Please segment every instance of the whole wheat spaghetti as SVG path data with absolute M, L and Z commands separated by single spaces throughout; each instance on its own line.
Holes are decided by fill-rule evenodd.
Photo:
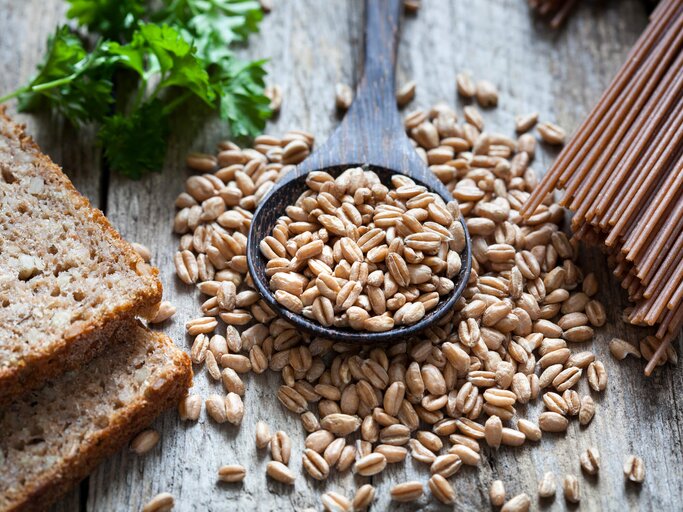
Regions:
M 525 218 L 530 217 L 553 189 L 561 188 L 566 191 L 561 203 L 573 210 L 572 228 L 577 238 L 598 244 L 607 252 L 609 262 L 634 306 L 627 315 L 628 322 L 639 325 L 657 326 L 655 348 L 644 371 L 648 376 L 656 365 L 665 363 L 671 351 L 670 344 L 683 326 L 683 0 L 668 0 L 660 3 L 653 13 L 649 25 L 634 47 L 612 83 L 521 210 Z

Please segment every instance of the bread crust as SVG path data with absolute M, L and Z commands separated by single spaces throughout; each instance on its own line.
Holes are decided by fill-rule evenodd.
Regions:
M 0 369 L 0 406 L 7 403 L 13 398 L 38 387 L 49 379 L 69 370 L 82 366 L 102 351 L 111 334 L 118 326 L 136 316 L 152 318 L 162 297 L 162 286 L 158 276 L 158 269 L 147 264 L 141 258 L 113 227 L 103 213 L 78 192 L 59 166 L 40 150 L 37 144 L 25 131 L 25 126 L 15 123 L 7 116 L 5 107 L 0 107 L 0 136 L 17 141 L 22 150 L 32 155 L 36 163 L 35 167 L 46 183 L 54 187 L 60 187 L 68 193 L 71 202 L 82 212 L 86 214 L 108 234 L 113 244 L 125 254 L 131 266 L 148 281 L 147 287 L 137 291 L 131 299 L 119 305 L 107 314 L 99 315 L 88 321 L 71 326 L 63 336 L 47 347 L 37 348 L 13 366 Z
M 173 347 L 173 361 L 157 380 L 162 385 L 148 387 L 143 396 L 117 411 L 111 418 L 107 427 L 85 437 L 79 453 L 71 457 L 63 459 L 48 472 L 44 473 L 27 485 L 20 495 L 2 512 L 38 511 L 45 510 L 75 485 L 90 474 L 102 461 L 125 445 L 137 433 L 145 428 L 164 410 L 177 404 L 192 383 L 192 370 L 189 356 L 181 350 L 176 348 L 171 340 L 163 333 L 148 331 L 147 335 L 155 337 L 155 343 Z

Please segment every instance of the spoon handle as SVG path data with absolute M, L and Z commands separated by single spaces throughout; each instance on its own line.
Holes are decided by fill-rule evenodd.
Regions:
M 395 71 L 403 0 L 365 0 L 365 10 L 364 65 L 357 85 L 355 98 L 342 123 L 324 145 L 300 165 L 297 174 L 302 175 L 312 170 L 339 165 L 369 164 L 396 170 L 406 170 L 424 166 L 407 138 L 396 104 L 395 91 Z

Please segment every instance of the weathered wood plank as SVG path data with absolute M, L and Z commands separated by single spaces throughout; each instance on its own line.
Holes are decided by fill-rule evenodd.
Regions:
M 58 25 L 64 22 L 67 4 L 60 0 L 28 0 L 20 2 L 9 0 L 0 0 L 0 12 L 2 16 L 0 34 L 0 96 L 5 94 L 25 84 L 35 73 L 35 68 L 44 56 L 47 36 Z M 100 207 L 100 178 L 101 174 L 100 153 L 95 142 L 95 132 L 92 127 L 83 127 L 77 130 L 58 117 L 45 112 L 38 115 L 17 114 L 15 101 L 8 104 L 8 113 L 18 120 L 27 124 L 28 133 L 35 139 L 45 153 L 62 166 L 78 190 L 86 196 L 95 207 Z M 81 491 L 77 487 L 54 507 L 54 511 L 74 512 L 80 509 Z
M 400 81 L 412 78 L 419 83 L 415 106 L 426 107 L 440 100 L 455 102 L 454 77 L 458 70 L 470 69 L 476 77 L 493 79 L 501 89 L 501 107 L 484 114 L 491 128 L 510 133 L 514 115 L 538 109 L 543 117 L 574 128 L 608 82 L 646 21 L 638 2 L 626 2 L 601 10 L 580 9 L 563 32 L 553 33 L 529 19 L 526 9 L 520 2 L 471 2 L 427 2 L 416 19 L 407 20 L 400 55 Z M 488 508 L 487 488 L 492 478 L 503 478 L 511 495 L 524 491 L 535 497 L 536 482 L 544 470 L 579 474 L 578 453 L 587 446 L 597 446 L 603 454 L 603 468 L 599 480 L 580 479 L 585 509 L 675 509 L 671 497 L 682 495 L 680 478 L 667 478 L 661 467 L 680 467 L 681 431 L 675 420 L 680 415 L 671 393 L 681 382 L 680 374 L 669 370 L 649 381 L 642 380 L 639 363 L 613 364 L 605 344 L 613 335 L 636 336 L 617 322 L 599 334 L 594 347 L 611 373 L 611 390 L 603 397 L 596 397 L 601 411 L 588 429 L 573 428 L 565 438 L 548 436 L 538 446 L 519 449 L 484 450 L 485 459 L 480 469 L 465 468 L 455 479 L 459 509 Z M 355 487 L 370 479 L 335 475 L 324 485 L 300 477 L 293 491 L 268 481 L 263 474 L 268 457 L 253 448 L 253 427 L 257 419 L 266 418 L 273 428 L 287 430 L 294 440 L 293 470 L 299 473 L 302 430 L 296 417 L 281 408 L 274 397 L 278 376 L 249 377 L 245 418 L 241 429 L 219 428 L 204 419 L 198 426 L 179 425 L 172 412 L 156 424 L 164 434 L 162 445 L 143 460 L 122 453 L 100 469 L 92 481 L 89 508 L 126 507 L 135 508 L 159 491 L 172 491 L 182 509 L 268 510 L 317 507 L 322 490 L 336 490 L 350 497 Z M 359 2 L 326 4 L 283 1 L 264 23 L 263 35 L 253 42 L 247 53 L 272 56 L 272 80 L 284 86 L 285 98 L 282 114 L 269 130 L 276 134 L 293 127 L 308 129 L 319 137 L 328 134 L 336 123 L 331 102 L 335 81 L 355 82 L 353 62 L 360 32 Z M 168 297 L 179 306 L 179 315 L 167 330 L 179 341 L 187 342 L 181 325 L 198 311 L 198 300 L 173 278 L 171 263 L 174 241 L 169 246 L 171 213 L 167 207 L 181 188 L 185 175 L 182 160 L 187 148 L 210 150 L 223 131 L 215 124 L 179 139 L 171 151 L 165 175 L 135 184 L 113 180 L 109 213 L 127 236 L 152 245 L 157 263 L 162 266 Z M 425 468 L 410 460 L 371 480 L 379 488 L 374 510 L 394 509 L 388 498 L 390 486 L 408 479 L 427 480 Z M 623 457 L 633 451 L 644 457 L 651 476 L 641 491 L 623 484 L 621 469 Z M 612 319 L 616 322 L 620 310 L 619 291 L 609 279 L 600 256 L 589 252 L 585 258 L 587 267 L 599 272 Z M 247 466 L 249 476 L 242 486 L 215 485 L 215 471 L 221 463 L 238 462 Z M 216 388 L 200 371 L 195 385 L 200 394 Z M 417 504 L 401 507 L 439 509 L 439 505 L 424 498 Z M 536 165 L 540 172 L 548 165 L 551 156 L 542 153 Z M 566 508 L 560 494 L 550 508 L 560 510 Z M 534 417 L 539 413 L 538 405 L 528 412 Z M 647 424 L 635 418 L 652 418 Z
M 455 103 L 454 79 L 456 72 L 469 68 L 474 76 L 494 81 L 501 90 L 500 108 L 484 113 L 489 128 L 511 134 L 513 116 L 536 109 L 544 119 L 555 120 L 573 129 L 606 86 L 646 21 L 641 5 L 635 0 L 624 1 L 601 8 L 581 7 L 563 31 L 553 33 L 529 19 L 525 4 L 516 0 L 426 2 L 416 18 L 407 20 L 399 56 L 399 82 L 414 78 L 418 83 L 418 98 L 408 109 L 428 106 L 440 100 Z M 615 335 L 636 340 L 637 330 L 625 328 L 618 320 L 622 305 L 618 286 L 608 278 L 603 258 L 588 250 L 584 264 L 599 274 L 611 323 L 598 334 L 593 348 L 606 364 L 611 379 L 606 395 L 597 398 L 599 411 L 587 429 L 572 428 L 566 437 L 547 436 L 538 446 L 488 451 L 480 469 L 465 468 L 453 479 L 458 495 L 458 510 L 488 509 L 487 487 L 493 478 L 502 478 L 510 495 L 525 491 L 531 495 L 536 509 L 535 484 L 544 470 L 579 474 L 578 453 L 589 445 L 599 447 L 604 463 L 598 480 L 580 479 L 584 510 L 675 510 L 683 495 L 681 407 L 673 393 L 683 385 L 681 373 L 669 368 L 644 381 L 640 362 L 614 363 L 605 344 Z M 325 490 L 336 490 L 348 496 L 367 479 L 335 475 L 325 485 L 300 477 L 292 491 L 267 480 L 264 474 L 268 454 L 255 452 L 252 427 L 261 418 L 292 435 L 294 450 L 292 468 L 299 474 L 303 431 L 296 416 L 283 409 L 274 396 L 280 377 L 271 374 L 247 378 L 246 415 L 241 428 L 214 425 L 203 416 L 198 425 L 181 424 L 172 410 L 153 425 L 162 433 L 162 443 L 142 459 L 123 450 L 95 472 L 90 482 L 88 510 L 136 510 L 157 492 L 170 491 L 176 496 L 179 510 L 288 510 L 320 507 L 319 496 Z M 333 109 L 333 88 L 336 81 L 354 82 L 354 65 L 361 27 L 360 2 L 309 2 L 279 1 L 246 53 L 254 56 L 271 55 L 271 80 L 284 86 L 285 98 L 281 115 L 268 129 L 277 135 L 290 128 L 304 128 L 316 134 L 320 142 L 338 122 Z M 163 174 L 137 182 L 111 179 L 108 214 L 127 238 L 149 244 L 160 267 L 167 297 L 178 306 L 178 316 L 163 328 L 182 346 L 189 349 L 182 325 L 199 312 L 199 296 L 174 278 L 172 258 L 178 240 L 171 234 L 172 204 L 187 175 L 183 162 L 187 150 L 211 150 L 225 132 L 218 122 L 205 125 L 192 112 L 179 117 L 188 129 L 174 140 Z M 10 19 L 0 36 L 0 90 L 10 89 L 30 75 L 44 48 L 44 37 L 62 12 L 33 2 L 0 1 L 0 12 L 9 12 Z M 98 181 L 86 178 L 99 160 L 90 137 L 73 144 L 70 134 L 53 121 L 38 124 L 28 117 L 32 133 L 55 160 L 82 173 L 70 173 L 78 187 L 93 199 L 97 199 Z M 373 479 L 379 494 L 373 510 L 394 509 L 387 496 L 391 485 L 409 479 L 427 480 L 426 468 L 410 460 Z M 642 489 L 624 485 L 620 467 L 627 452 L 644 456 L 648 477 Z M 217 466 L 235 461 L 246 466 L 249 474 L 243 485 L 215 485 Z M 199 370 L 194 388 L 202 395 L 221 389 Z M 405 510 L 442 508 L 425 497 L 415 505 L 396 507 Z M 551 157 L 542 153 L 534 166 L 539 172 L 546 168 Z M 561 495 L 542 509 L 565 510 Z M 78 501 L 76 494 L 62 504 L 63 510 L 74 510 Z M 540 412 L 536 406 L 528 411 L 533 418 Z

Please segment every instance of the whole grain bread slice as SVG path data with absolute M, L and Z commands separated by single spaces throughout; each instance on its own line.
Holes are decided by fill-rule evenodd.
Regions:
M 0 405 L 64 371 L 84 364 L 99 352 L 117 327 L 135 316 L 151 317 L 161 297 L 161 284 L 157 277 L 158 271 L 146 264 L 113 228 L 103 214 L 78 193 L 62 170 L 41 152 L 22 127 L 12 122 L 0 107 Z
M 42 510 L 87 475 L 105 458 L 125 444 L 133 435 L 147 426 L 161 411 L 177 403 L 191 383 L 192 373 L 189 357 L 175 346 L 164 334 L 150 331 L 135 321 L 116 330 L 116 349 L 94 359 L 80 370 L 66 373 L 40 390 L 33 391 L 0 410 L 0 511 Z

